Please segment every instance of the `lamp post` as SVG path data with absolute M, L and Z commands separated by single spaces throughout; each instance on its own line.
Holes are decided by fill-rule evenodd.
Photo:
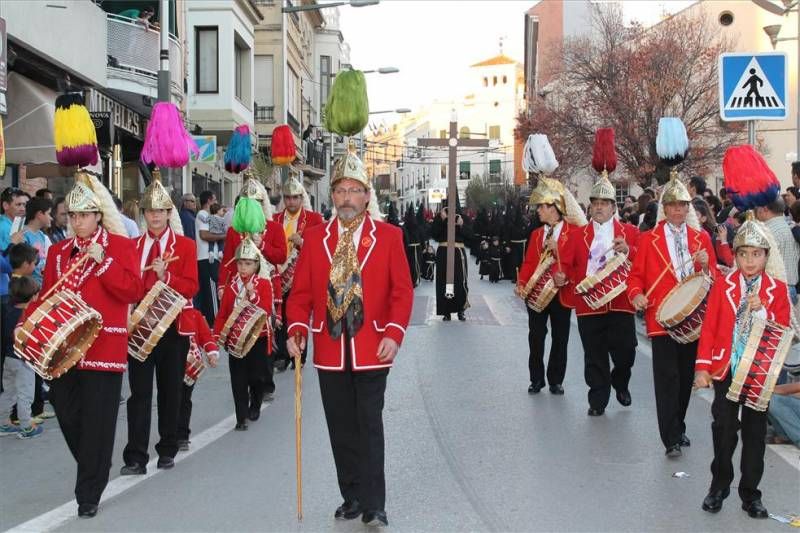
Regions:
M 293 6 L 282 6 L 282 13 L 289 13 L 305 11 L 312 11 L 327 8 L 349 5 L 356 8 L 370 6 L 379 4 L 379 0 L 352 0 L 348 1 L 335 2 L 323 4 L 313 4 Z
M 412 112 L 410 108 L 398 108 L 396 109 L 385 110 L 375 111 L 370 111 L 369 115 L 385 114 L 392 113 L 403 114 Z M 359 133 L 360 148 L 359 149 L 359 157 L 363 159 L 364 146 L 364 142 L 363 131 Z
M 779 42 L 792 41 L 797 41 L 797 62 L 796 81 L 800 80 L 800 0 L 782 0 L 783 8 L 766 0 L 753 0 L 753 2 L 771 13 L 787 17 L 790 12 L 797 12 L 797 27 L 798 35 L 794 37 L 777 38 L 783 25 L 779 24 L 769 25 L 762 28 L 769 38 L 774 50 Z M 795 109 L 796 119 L 796 147 L 795 160 L 800 160 L 800 89 L 795 85 L 796 97 L 796 105 Z

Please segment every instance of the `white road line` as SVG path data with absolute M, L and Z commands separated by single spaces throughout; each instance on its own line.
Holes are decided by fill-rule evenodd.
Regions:
M 72 519 L 77 520 L 77 502 L 73 500 L 8 530 L 5 533 L 40 532 L 51 531 Z M 235 415 L 231 415 L 192 438 L 192 444 L 190 450 L 186 452 L 180 452 L 175 458 L 176 465 L 217 440 L 232 430 L 235 424 Z M 101 504 L 107 502 L 139 484 L 165 471 L 157 469 L 157 458 L 153 458 L 147 465 L 147 474 L 139 476 L 120 476 L 109 482 L 102 496 Z M 265 408 L 270 404 L 263 404 L 261 410 Z

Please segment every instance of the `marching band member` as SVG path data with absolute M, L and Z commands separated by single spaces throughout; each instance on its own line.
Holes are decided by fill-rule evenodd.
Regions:
M 128 442 L 123 452 L 124 465 L 120 470 L 120 475 L 142 475 L 146 473 L 150 433 L 154 374 L 156 378 L 159 442 L 154 446 L 159 457 L 156 468 L 167 469 L 174 467 L 174 458 L 178 450 L 177 426 L 183 391 L 182 386 L 189 341 L 188 337 L 180 333 L 179 323 L 181 319 L 180 315 L 168 327 L 144 362 L 129 355 L 129 380 L 131 395 L 127 401 L 128 429 Z M 184 309 L 191 308 L 192 300 L 199 287 L 195 243 L 182 235 L 182 227 L 177 212 L 168 193 L 160 182 L 158 173 L 154 173 L 153 180 L 145 190 L 140 204 L 147 227 L 146 232 L 134 241 L 145 291 L 150 291 L 159 280 L 188 300 Z
M 634 311 L 624 291 L 610 302 L 597 309 L 591 308 L 579 293 L 574 295 L 579 334 L 584 350 L 584 375 L 588 388 L 588 416 L 601 416 L 608 404 L 612 386 L 621 405 L 628 406 L 632 403 L 628 386 L 635 357 L 637 343 L 634 319 Z M 615 215 L 617 210 L 615 189 L 607 175 L 616 168 L 616 155 L 613 142 L 614 130 L 610 128 L 597 130 L 593 161 L 593 165 L 601 174 L 590 193 L 592 221 L 579 230 L 570 233 L 566 252 L 562 258 L 569 273 L 570 287 L 576 287 L 583 279 L 600 271 L 615 254 L 626 254 L 630 262 L 634 258 L 639 231 L 636 227 L 620 222 Z M 613 371 L 609 363 L 609 355 L 613 364 Z
M 103 317 L 103 325 L 97 338 L 75 368 L 50 382 L 50 399 L 69 449 L 77 463 L 77 478 L 75 490 L 79 516 L 90 518 L 97 513 L 99 501 L 109 478 L 123 373 L 127 366 L 128 326 L 129 306 L 143 298 L 143 286 L 134 252 L 110 194 L 96 178 L 79 172 L 75 185 L 66 198 L 66 208 L 74 236 L 51 246 L 48 252 L 41 295 L 45 294 L 75 264 L 86 256 L 91 258 L 69 275 L 58 290 L 68 289 L 76 293 Z M 26 309 L 26 317 L 37 307 L 34 303 Z
M 714 458 L 711 464 L 712 479 L 709 491 L 702 504 L 702 509 L 713 514 L 720 511 L 724 500 L 729 494 L 734 475 L 732 459 L 737 443 L 737 430 L 742 431 L 741 478 L 737 486 L 743 509 L 752 518 L 767 518 L 768 513 L 761 501 L 761 493 L 758 488 L 764 469 L 765 437 L 767 425 L 767 412 L 753 409 L 745 404 L 740 407 L 739 403 L 725 398 L 748 342 L 753 315 L 789 327 L 791 307 L 782 259 L 768 228 L 751 217 L 740 226 L 733 241 L 736 268 L 712 287 L 699 342 L 695 373 L 695 385 L 699 388 L 714 387 L 714 398 L 711 408 Z M 766 191 L 778 181 L 760 155 L 749 145 L 729 148 L 723 162 L 726 178 L 726 189 L 731 191 L 738 209 L 743 210 L 756 206 L 740 196 L 741 190 L 729 182 L 732 173 L 746 176 L 749 186 Z M 778 189 L 771 188 L 772 202 Z
M 290 177 L 283 185 L 283 201 L 285 209 L 275 215 L 274 220 L 283 227 L 286 237 L 286 244 L 288 255 L 286 262 L 279 267 L 282 277 L 282 286 L 283 294 L 280 312 L 280 321 L 286 325 L 286 303 L 291 291 L 291 286 L 297 259 L 303 244 L 302 236 L 305 230 L 324 223 L 321 215 L 312 210 L 308 194 L 302 184 L 294 177 Z M 281 327 L 276 330 L 277 349 L 275 365 L 280 370 L 285 370 L 288 365 L 289 357 L 286 347 L 287 336 L 285 328 Z M 302 357 L 302 364 L 305 364 L 306 350 Z
M 337 214 L 329 223 L 308 229 L 304 235 L 304 245 L 298 261 L 291 296 L 287 302 L 288 336 L 287 347 L 292 358 L 299 358 L 310 334 L 314 334 L 314 363 L 318 370 L 321 394 L 343 503 L 334 513 L 335 519 L 354 519 L 363 514 L 362 522 L 372 526 L 389 525 L 385 509 L 384 437 L 382 413 L 388 373 L 405 335 L 413 302 L 413 290 L 401 230 L 374 218 L 379 216 L 375 194 L 360 160 L 351 152 L 339 158 L 334 166 L 331 180 L 332 196 Z
M 214 336 L 218 339 L 226 322 L 233 311 L 236 304 L 244 299 L 264 310 L 271 320 L 274 314 L 273 288 L 269 278 L 269 268 L 255 243 L 248 237 L 241 241 L 235 252 L 235 256 L 237 272 L 225 285 L 219 312 L 216 317 L 214 327 Z M 236 357 L 229 354 L 229 367 L 236 418 L 235 430 L 243 431 L 248 429 L 247 420 L 255 421 L 259 419 L 265 384 L 264 376 L 268 371 L 267 367 L 272 341 L 269 328 L 264 328 L 253 346 L 244 357 Z
M 516 290 L 519 295 L 529 283 L 541 260 L 551 254 L 555 257 L 553 280 L 559 292 L 541 312 L 527 308 L 529 319 L 529 375 L 530 379 L 529 394 L 537 394 L 545 385 L 544 351 L 548 317 L 552 330 L 552 342 L 546 373 L 547 381 L 551 394 L 564 395 L 563 382 L 566 373 L 568 340 L 570 332 L 570 314 L 574 304 L 572 287 L 568 287 L 567 266 L 562 263 L 570 236 L 574 233 L 581 232 L 580 227 L 587 223 L 585 216 L 571 193 L 559 182 L 554 179 L 541 176 L 530 197 L 530 204 L 536 206 L 536 211 L 543 225 L 532 232 L 528 243 L 526 256 L 519 273 Z

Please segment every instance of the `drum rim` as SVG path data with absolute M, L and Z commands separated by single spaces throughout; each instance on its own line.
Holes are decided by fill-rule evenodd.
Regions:
M 672 288 L 663 299 L 656 312 L 656 320 L 662 327 L 669 328 L 678 325 L 691 315 L 707 296 L 713 283 L 713 279 L 707 274 L 703 272 L 697 272 L 688 276 Z M 665 304 L 669 301 L 685 286 L 697 279 L 701 279 L 700 287 L 705 287 L 705 291 L 697 293 L 686 303 L 671 317 L 667 319 L 662 316 Z

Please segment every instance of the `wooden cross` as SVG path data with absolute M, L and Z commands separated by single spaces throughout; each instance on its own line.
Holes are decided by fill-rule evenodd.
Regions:
M 458 138 L 457 118 L 454 110 L 449 125 L 449 135 L 447 139 L 429 138 L 421 138 L 417 140 L 418 146 L 427 147 L 449 148 L 448 191 L 447 195 L 449 211 L 447 219 L 447 245 L 446 268 L 446 280 L 445 297 L 451 298 L 455 297 L 454 283 L 455 239 L 455 214 L 457 202 L 457 187 L 456 183 L 457 175 L 457 153 L 459 147 L 488 148 L 490 142 L 486 139 L 472 139 Z

